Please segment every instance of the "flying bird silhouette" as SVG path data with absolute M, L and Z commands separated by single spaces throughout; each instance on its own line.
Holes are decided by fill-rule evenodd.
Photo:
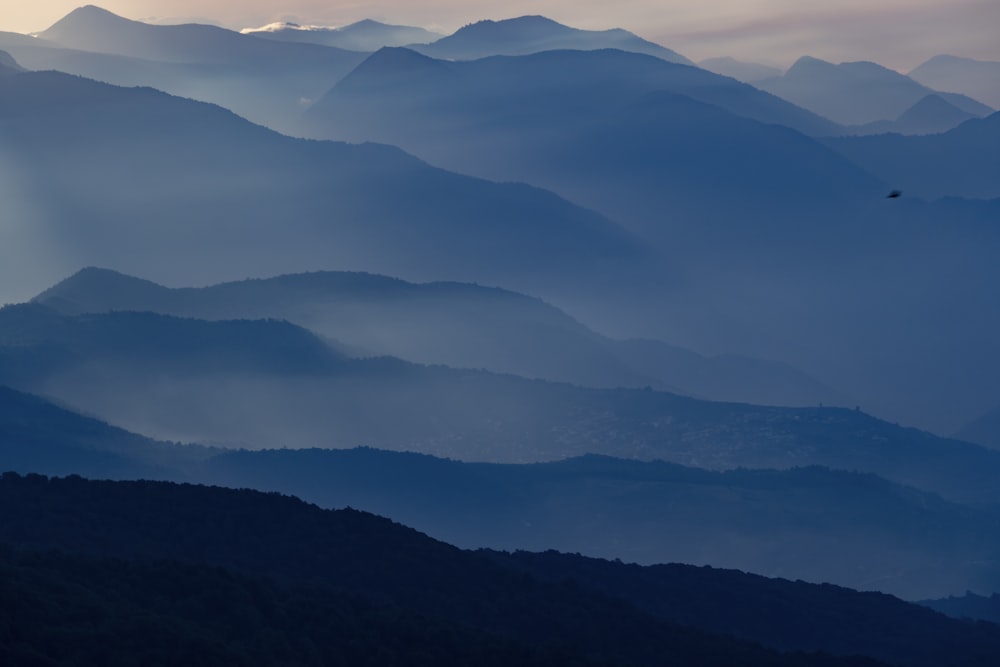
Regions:
M 888 198 L 898 198 L 901 196 L 902 192 L 899 190 L 893 190 L 885 197 Z

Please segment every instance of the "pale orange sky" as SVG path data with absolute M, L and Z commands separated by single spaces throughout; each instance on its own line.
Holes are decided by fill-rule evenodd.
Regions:
M 1000 0 L 840 0 L 818 3 L 796 0 L 636 0 L 514 0 L 386 0 L 371 2 L 324 0 L 104 0 L 96 4 L 130 19 L 196 19 L 235 28 L 253 27 L 280 20 L 333 25 L 341 25 L 364 18 L 428 27 L 448 33 L 468 22 L 486 18 L 499 19 L 528 14 L 542 14 L 578 28 L 623 27 L 676 50 L 693 59 L 724 55 L 784 66 L 805 53 L 836 62 L 847 60 L 873 60 L 905 72 L 939 52 L 1000 62 Z M 78 0 L 0 0 L 0 30 L 27 32 L 42 30 L 82 3 Z

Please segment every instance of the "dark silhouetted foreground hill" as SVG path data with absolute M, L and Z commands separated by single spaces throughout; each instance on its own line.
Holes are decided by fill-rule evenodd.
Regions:
M 387 649 L 402 651 L 424 631 L 459 624 L 468 630 L 453 634 L 456 650 L 484 631 L 504 639 L 480 638 L 506 652 L 516 651 L 510 640 L 528 646 L 528 657 L 565 654 L 627 665 L 661 665 L 665 659 L 693 665 L 793 665 L 858 664 L 821 655 L 779 654 L 750 643 L 673 624 L 640 611 L 625 601 L 598 593 L 582 583 L 549 583 L 501 565 L 486 556 L 465 552 L 378 517 L 351 510 L 325 511 L 292 498 L 270 494 L 148 482 L 92 482 L 79 478 L 53 479 L 7 474 L 0 481 L 0 498 L 8 511 L 0 518 L 0 539 L 23 548 L 51 549 L 138 561 L 115 568 L 103 562 L 54 556 L 26 559 L 36 570 L 21 577 L 54 581 L 47 594 L 68 597 L 70 606 L 93 594 L 118 590 L 113 599 L 178 619 L 181 637 L 200 612 L 184 613 L 184 604 L 162 606 L 170 597 L 209 602 L 223 617 L 206 625 L 207 643 L 218 643 L 220 626 L 243 638 L 274 605 L 272 595 L 285 600 L 290 613 L 302 609 L 296 598 L 318 613 L 331 607 L 358 624 L 362 646 L 381 624 L 386 634 L 400 638 Z M 937 631 L 972 641 L 973 650 L 986 651 L 994 639 L 986 632 L 974 636 L 943 616 Z M 309 585 L 312 593 L 288 592 L 245 575 L 273 577 L 290 586 Z M 343 594 L 317 599 L 328 588 L 366 599 L 345 615 Z M 187 565 L 169 565 L 164 560 L 228 568 L 243 574 L 216 579 L 220 572 Z M 316 613 L 301 629 L 307 634 L 330 620 Z M 47 603 L 44 591 L 31 605 L 35 609 Z M 200 593 L 199 579 L 208 585 L 213 579 L 220 583 Z M 179 579 L 169 593 L 162 592 L 173 576 Z M 240 608 L 251 618 L 229 617 Z M 468 652 L 484 651 L 483 645 L 474 643 Z M 65 592 L 77 580 L 76 595 Z M 127 584 L 130 572 L 141 581 Z M 89 617 L 76 621 L 86 627 Z
M 583 665 L 596 664 L 575 655 L 527 646 L 452 622 L 438 621 L 386 604 L 324 588 L 282 584 L 261 577 L 234 573 L 216 566 L 160 560 L 138 561 L 12 549 L 0 544 L 0 619 L 5 631 L 0 637 L 0 660 L 6 665 L 201 665 L 461 665 L 476 664 Z

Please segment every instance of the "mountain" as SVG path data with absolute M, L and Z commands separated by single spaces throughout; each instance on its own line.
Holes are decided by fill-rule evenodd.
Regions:
M 926 136 L 910 136 L 890 135 L 831 138 L 825 143 L 907 194 L 928 199 L 948 197 L 963 197 L 989 199 L 1000 198 L 1000 113 L 995 113 L 985 118 L 969 120 L 945 133 Z
M 666 658 L 694 665 L 721 665 L 741 661 L 765 665 L 849 664 L 847 659 L 776 654 L 753 643 L 680 626 L 643 613 L 628 603 L 576 586 L 548 582 L 501 566 L 486 556 L 464 552 L 381 518 L 351 510 L 325 511 L 289 497 L 205 487 L 168 485 L 150 482 L 102 483 L 73 478 L 63 480 L 5 475 L 0 483 L 4 506 L 18 509 L 0 520 L 0 537 L 22 549 L 54 549 L 92 559 L 117 558 L 141 573 L 154 559 L 161 569 L 165 561 L 178 561 L 178 577 L 193 566 L 223 567 L 234 572 L 230 584 L 212 598 L 219 611 L 231 609 L 230 586 L 246 586 L 244 578 L 266 576 L 289 586 L 323 592 L 331 589 L 361 599 L 353 605 L 355 618 L 375 620 L 365 612 L 378 605 L 385 629 L 402 627 L 392 621 L 412 617 L 408 638 L 424 627 L 461 625 L 465 630 L 454 637 L 460 642 L 470 632 L 522 644 L 540 651 L 595 660 L 601 664 L 656 665 Z M 972 634 L 941 616 L 937 633 L 969 639 L 978 650 L 988 649 L 993 639 L 989 633 Z M 259 596 L 250 599 L 266 603 L 269 584 L 262 582 Z M 118 580 L 103 574 L 87 585 Z M 554 664 L 577 664 L 567 656 Z M 81 531 L 79 521 L 95 522 Z M 181 590 L 200 589 L 185 582 Z M 342 614 L 351 617 L 350 605 Z
M 281 321 L 204 321 L 130 312 L 65 317 L 36 303 L 0 309 L 0 383 L 49 398 L 80 412 L 158 439 L 250 448 L 346 448 L 363 445 L 480 462 L 517 463 L 551 461 L 592 453 L 637 460 L 662 460 L 720 471 L 740 467 L 783 469 L 808 465 L 869 472 L 961 502 L 996 504 L 1000 453 L 883 422 L 856 410 L 825 408 L 780 408 L 703 401 L 648 389 L 593 389 L 478 371 L 414 365 L 389 358 L 348 359 L 300 328 Z
M 741 61 L 730 57 L 717 57 L 698 61 L 697 66 L 720 75 L 730 77 L 742 82 L 752 84 L 762 80 L 781 76 L 783 72 L 778 68 L 757 63 Z
M 1000 109 L 1000 62 L 976 60 L 949 55 L 938 55 L 923 63 L 909 73 L 909 77 L 931 88 L 964 94 Z
M 500 21 L 485 20 L 467 25 L 450 35 L 428 44 L 411 44 L 411 48 L 431 57 L 450 60 L 471 60 L 497 55 L 524 55 L 555 50 L 590 50 L 613 49 L 650 55 L 672 63 L 694 65 L 690 60 L 671 50 L 643 39 L 630 32 L 620 29 L 594 31 L 571 28 L 542 16 L 524 16 Z
M 172 25 L 155 25 L 127 19 L 95 6 L 89 5 L 74 10 L 37 36 L 71 49 L 167 62 L 184 63 L 195 65 L 233 65 L 264 67 L 282 67 L 310 64 L 321 58 L 331 59 L 334 55 L 341 55 L 337 50 L 310 44 L 296 44 L 259 39 L 215 26 L 196 24 Z
M 854 134 L 876 134 L 895 133 L 907 135 L 922 135 L 943 133 L 954 128 L 966 121 L 976 118 L 976 116 L 960 109 L 944 99 L 937 93 L 923 98 L 894 121 L 880 121 L 852 128 Z
M 483 369 L 528 377 L 605 387 L 651 385 L 704 398 L 779 405 L 849 404 L 846 399 L 804 374 L 778 363 L 728 356 L 708 358 L 658 341 L 617 341 L 594 332 L 560 310 L 540 300 L 505 290 L 458 283 L 412 283 L 379 275 L 339 272 L 318 272 L 228 283 L 202 288 L 170 289 L 108 270 L 90 268 L 81 271 L 35 297 L 34 301 L 69 315 L 125 310 L 144 311 L 213 320 L 274 318 L 288 320 L 344 345 L 356 356 L 388 355 L 419 363 Z
M 0 34 L 0 48 L 7 48 L 28 68 L 36 70 L 53 69 L 123 86 L 149 86 L 177 95 L 219 104 L 253 121 L 287 131 L 305 104 L 316 98 L 363 59 L 364 54 L 316 45 L 264 41 L 213 26 L 201 25 L 162 26 L 131 21 L 89 5 L 76 10 L 35 39 L 7 40 Z
M 426 44 L 440 39 L 442 35 L 419 27 L 392 25 L 369 19 L 365 19 L 339 28 L 333 28 L 314 26 L 304 26 L 292 23 L 278 23 L 254 29 L 243 29 L 242 33 L 262 38 L 282 41 L 311 43 L 357 51 L 372 52 L 386 46 L 404 46 L 410 44 Z
M 895 119 L 927 95 L 935 93 L 963 111 L 979 117 L 992 113 L 993 109 L 965 95 L 935 91 L 903 75 L 871 62 L 850 62 L 834 64 L 804 55 L 781 77 L 757 82 L 757 86 L 796 104 L 844 125 L 861 125 L 878 121 Z
M 424 58 L 411 52 L 386 49 L 373 55 L 306 112 L 305 120 L 316 135 L 353 141 L 372 140 L 396 144 L 434 164 L 496 180 L 517 179 L 540 185 L 608 215 L 661 245 L 678 247 L 694 239 L 683 224 L 721 224 L 734 229 L 733 216 L 753 206 L 764 217 L 784 218 L 791 207 L 799 211 L 804 201 L 884 189 L 869 176 L 811 140 L 776 124 L 820 130 L 814 117 L 753 88 L 706 71 L 619 51 L 551 52 L 522 57 L 499 57 L 470 62 L 446 62 Z M 689 246 L 677 260 L 693 256 Z M 489 162 L 477 158 L 489 153 Z
M 249 123 L 220 108 L 143 89 L 119 88 L 53 72 L 31 72 L 0 79 L 0 144 L 16 169 L 3 187 L 7 203 L 20 223 L 4 230 L 1 285 L 12 286 L 49 285 L 82 266 L 98 264 L 144 274 L 169 283 L 195 283 L 329 267 L 373 270 L 422 279 L 462 279 L 505 283 L 516 288 L 538 288 L 544 280 L 600 283 L 619 262 L 642 266 L 649 256 L 632 237 L 602 216 L 581 209 L 545 191 L 523 185 L 491 183 L 435 169 L 393 147 L 294 140 Z M 10 286 L 0 298 L 11 299 Z
M 943 98 L 939 95 L 931 95 L 924 98 L 896 119 L 896 131 L 905 134 L 935 134 L 947 131 L 976 116 L 957 107 Z
M 999 203 L 942 202 L 926 206 L 895 173 L 882 171 L 836 145 L 839 156 L 811 138 L 778 124 L 788 121 L 774 101 L 751 88 L 701 70 L 620 52 L 557 52 L 465 62 L 434 61 L 409 51 L 387 49 L 374 54 L 305 114 L 318 136 L 393 143 L 436 165 L 501 181 L 518 179 L 543 187 L 622 222 L 663 256 L 662 273 L 643 282 L 658 289 L 626 291 L 598 307 L 569 293 L 545 294 L 586 323 L 620 338 L 655 338 L 709 357 L 727 354 L 780 361 L 846 393 L 869 412 L 947 435 L 1000 401 L 1000 385 L 982 365 L 1000 370 L 993 337 L 1000 335 L 988 279 L 965 285 L 970 264 L 984 275 L 995 275 L 996 226 L 989 224 Z M 960 325 L 986 312 L 992 335 Z M 943 351 L 939 340 L 976 339 Z M 903 201 L 885 198 L 895 188 L 908 193 Z M 873 159 L 896 159 L 880 148 Z M 945 266 L 960 257 L 965 269 Z M 974 182 L 993 183 L 987 172 Z M 912 382 L 916 368 L 924 381 Z
M 968 590 L 992 591 L 1000 585 L 1000 564 L 995 558 L 1000 515 L 942 501 L 938 496 L 893 484 L 874 476 L 812 468 L 712 472 L 660 462 L 629 461 L 591 455 L 552 463 L 504 465 L 449 461 L 416 454 L 359 449 L 351 450 L 278 450 L 226 452 L 197 465 L 189 478 L 207 483 L 288 493 L 325 507 L 350 506 L 383 515 L 461 547 L 540 551 L 548 549 L 647 564 L 677 562 L 724 567 L 795 580 L 833 583 L 863 590 L 877 590 L 915 599 Z
M 989 666 L 1000 650 L 1000 637 L 995 626 L 964 623 L 884 595 L 858 593 L 844 588 L 765 579 L 731 571 L 673 566 L 644 568 L 557 554 L 505 554 L 462 551 L 387 520 L 353 510 L 326 511 L 282 495 L 150 482 L 92 482 L 80 478 L 50 479 L 39 476 L 4 475 L 0 482 L 0 497 L 8 510 L 0 519 L 0 538 L 24 550 L 54 549 L 92 559 L 119 558 L 118 571 L 142 571 L 150 561 L 178 561 L 177 573 L 204 565 L 235 571 L 229 580 L 239 585 L 248 577 L 274 577 L 282 583 L 321 592 L 333 589 L 360 598 L 354 609 L 363 615 L 372 601 L 379 604 L 387 621 L 417 612 L 428 623 L 461 624 L 464 628 L 542 649 L 625 665 L 663 664 L 664 658 L 691 665 L 866 665 L 873 657 L 884 656 L 893 664 L 922 666 L 949 663 Z M 752 642 L 793 644 L 796 652 L 778 655 Z M 91 579 L 87 586 L 108 580 L 107 575 Z M 748 641 L 725 636 L 731 634 L 753 637 Z M 265 587 L 257 600 L 267 600 Z

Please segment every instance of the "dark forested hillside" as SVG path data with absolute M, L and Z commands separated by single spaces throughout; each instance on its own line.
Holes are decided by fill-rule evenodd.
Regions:
M 0 501 L 10 512 L 0 517 L 0 540 L 25 548 L 58 550 L 147 562 L 171 560 L 231 568 L 246 574 L 271 576 L 285 583 L 319 585 L 427 616 L 426 625 L 458 624 L 529 645 L 542 652 L 570 653 L 592 659 L 634 665 L 662 664 L 664 659 L 694 665 L 831 665 L 852 663 L 820 655 L 778 654 L 752 643 L 714 635 L 662 621 L 624 602 L 571 582 L 549 583 L 497 564 L 485 556 L 461 551 L 386 520 L 353 510 L 326 511 L 280 495 L 148 482 L 91 482 L 81 478 L 49 479 L 38 475 L 23 477 L 7 473 L 0 480 Z M 107 564 L 70 563 L 69 567 L 96 574 L 70 604 L 77 604 L 105 585 L 118 591 L 123 604 L 143 605 L 171 580 L 156 571 L 176 572 L 182 592 L 196 590 L 199 582 L 182 579 L 189 576 L 211 581 L 219 571 L 161 566 L 131 566 L 136 575 L 150 573 L 149 581 L 128 583 L 117 580 L 129 567 L 109 573 Z M 213 608 L 253 614 L 253 605 L 230 606 L 232 598 L 266 586 L 230 576 L 206 600 Z M 56 579 L 48 594 L 58 598 L 74 580 L 60 582 L 59 559 L 55 568 L 22 576 Z M 208 625 L 206 642 L 217 645 L 219 624 L 226 628 L 225 617 Z M 390 632 L 399 632 L 406 618 L 393 627 L 394 611 L 377 611 Z M 227 639 L 246 631 L 247 624 L 236 619 Z M 267 614 L 267 589 L 259 598 L 258 613 Z M 176 618 L 177 611 L 157 605 L 154 612 Z M 356 612 L 364 622 L 368 606 L 362 603 Z M 326 604 L 342 607 L 344 599 L 335 597 Z M 44 596 L 32 606 L 46 608 Z M 195 601 L 208 592 L 194 593 Z
M 9 511 L 0 516 L 0 540 L 27 549 L 51 549 L 144 562 L 172 560 L 236 569 L 246 575 L 275 577 L 285 585 L 308 584 L 336 590 L 425 615 L 429 623 L 456 623 L 541 648 L 632 665 L 662 664 L 664 658 L 697 665 L 766 664 L 782 665 L 865 664 L 863 660 L 773 653 L 751 644 L 702 633 L 737 633 L 763 642 L 793 645 L 812 652 L 825 643 L 833 653 L 891 656 L 889 662 L 911 665 L 939 664 L 947 654 L 958 664 L 987 665 L 1000 653 L 1000 629 L 947 619 L 885 596 L 862 595 L 845 589 L 777 581 L 709 569 L 681 570 L 679 581 L 667 570 L 561 558 L 464 552 L 381 518 L 352 510 L 326 511 L 282 495 L 150 482 L 94 482 L 75 477 L 61 479 L 7 474 L 0 479 L 0 501 Z M 813 611 L 831 625 L 829 634 L 820 627 L 792 642 L 796 626 Z M 213 603 L 226 607 L 226 590 L 272 586 L 230 577 Z M 743 607 L 769 610 L 769 624 L 754 629 L 747 612 L 733 607 L 737 594 Z M 140 565 L 131 571 L 152 573 L 151 583 L 164 580 L 156 571 L 183 575 L 183 568 Z M 93 587 L 109 581 L 105 565 L 80 563 L 100 573 Z M 696 610 L 686 611 L 693 589 L 701 592 Z M 140 598 L 150 594 L 143 583 L 129 584 Z M 664 619 L 671 616 L 703 630 L 693 630 Z M 191 574 L 212 579 L 216 573 L 187 568 Z M 876 628 L 869 625 L 869 613 L 882 619 Z M 636 593 L 636 581 L 647 590 L 647 594 Z M 851 630 L 833 629 L 846 623 Z

